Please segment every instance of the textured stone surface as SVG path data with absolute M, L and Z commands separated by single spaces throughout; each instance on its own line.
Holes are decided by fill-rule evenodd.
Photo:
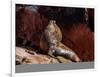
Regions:
M 27 48 L 16 47 L 16 65 L 23 64 L 48 64 L 61 63 L 59 62 L 63 63 L 67 63 L 71 62 L 71 61 L 59 56 L 54 58 L 48 55 L 41 54 L 37 53 L 34 51 L 26 49 Z

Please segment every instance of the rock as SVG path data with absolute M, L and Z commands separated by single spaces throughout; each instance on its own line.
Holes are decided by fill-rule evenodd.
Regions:
M 16 48 L 16 65 L 23 64 L 48 64 L 59 63 L 56 59 L 51 57 L 47 55 L 42 54 L 38 54 L 34 51 L 29 50 L 25 48 L 17 47 Z M 31 53 L 32 54 L 29 53 L 30 51 Z

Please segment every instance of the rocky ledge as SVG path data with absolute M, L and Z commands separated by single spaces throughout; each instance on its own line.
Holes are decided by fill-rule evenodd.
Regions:
M 46 54 L 42 54 L 35 52 L 35 51 L 24 48 L 20 47 L 16 47 L 16 65 L 27 64 L 49 64 L 62 63 L 70 63 L 71 61 L 60 56 L 54 57 L 52 57 Z

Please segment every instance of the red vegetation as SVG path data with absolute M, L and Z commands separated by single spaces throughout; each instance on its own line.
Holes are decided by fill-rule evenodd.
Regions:
M 82 61 L 90 61 L 94 60 L 94 33 L 90 31 L 90 30 L 87 26 L 86 24 L 74 24 L 72 27 L 68 28 L 62 28 L 63 35 L 63 39 L 62 42 L 66 45 L 70 47 L 72 49 L 78 54 Z

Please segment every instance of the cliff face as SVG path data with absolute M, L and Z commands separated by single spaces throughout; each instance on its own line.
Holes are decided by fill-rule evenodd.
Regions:
M 51 17 L 50 16 L 54 15 L 54 19 L 58 22 L 57 23 L 61 29 L 63 36 L 62 43 L 69 47 L 76 52 L 82 61 L 93 61 L 94 59 L 94 32 L 92 32 L 88 25 L 85 22 L 84 16 L 81 17 L 80 13 L 76 13 L 79 11 L 80 12 L 84 11 L 83 12 L 85 11 L 81 10 L 77 10 L 77 12 L 75 12 L 74 8 L 73 10 L 73 14 L 72 12 L 71 15 L 66 15 L 66 16 L 64 15 L 66 11 L 65 9 L 65 11 L 59 8 L 55 8 L 55 9 L 49 8 L 52 10 L 48 10 L 41 8 L 40 8 L 38 13 L 38 10 L 36 11 L 35 12 L 28 9 L 23 8 L 17 11 L 16 12 L 16 46 L 27 46 L 39 51 L 41 53 L 47 53 L 49 52 L 45 49 L 49 49 L 48 48 L 45 44 L 45 48 L 43 49 L 41 49 L 40 44 L 40 38 L 45 28 L 48 24 L 48 21 L 53 18 Z M 52 12 L 50 11 L 54 10 L 54 13 L 57 10 L 58 12 L 52 14 L 52 15 L 51 14 Z M 79 14 L 78 18 L 77 16 Z M 62 13 L 60 12 L 63 11 Z M 60 16 L 58 15 L 61 14 Z M 71 13 L 69 13 L 67 13 L 69 14 Z M 43 43 L 42 45 L 44 45 Z M 67 22 L 69 23 L 66 23 Z

